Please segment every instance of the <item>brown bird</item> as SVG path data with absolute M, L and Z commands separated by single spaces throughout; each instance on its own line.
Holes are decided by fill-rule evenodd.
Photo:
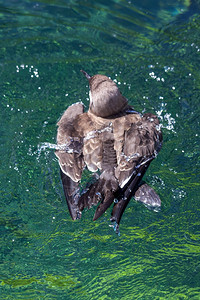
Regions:
M 123 96 L 114 82 L 106 76 L 97 74 L 92 77 L 85 72 L 81 70 L 88 80 L 90 88 L 90 103 L 88 112 L 84 112 L 84 105 L 79 102 L 72 105 L 65 111 L 58 123 L 57 142 L 59 149 L 55 153 L 59 160 L 60 169 L 64 192 L 72 220 L 79 219 L 84 208 L 89 208 L 99 202 L 93 221 L 100 217 L 114 201 L 114 206 L 112 212 L 111 220 L 116 222 L 118 228 L 121 217 L 126 207 L 132 196 L 138 201 L 140 201 L 150 206 L 157 207 L 161 205 L 160 198 L 151 187 L 146 184 L 141 184 L 142 178 L 152 160 L 156 157 L 162 146 L 162 135 L 158 119 L 155 115 L 148 113 L 143 115 L 135 111 L 128 103 L 127 99 Z M 90 183 L 86 191 L 80 192 L 80 183 L 84 167 L 92 172 L 96 172 L 100 174 L 95 182 Z

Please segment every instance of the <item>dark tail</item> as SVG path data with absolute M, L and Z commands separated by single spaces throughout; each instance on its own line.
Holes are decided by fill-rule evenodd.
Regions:
M 63 173 L 61 169 L 60 170 L 61 178 L 63 186 L 63 188 L 66 200 L 70 214 L 73 220 L 78 219 L 81 217 L 79 199 L 79 184 L 78 182 L 74 182 L 71 178 L 64 173 Z
M 114 205 L 111 218 L 111 221 L 115 221 L 119 226 L 120 221 L 124 211 L 130 200 L 133 195 L 134 197 L 135 192 L 136 192 L 143 177 L 153 158 L 150 160 L 145 164 L 141 164 L 139 168 L 135 168 L 135 170 L 133 174 L 123 189 L 121 189 L 120 193 L 117 197 L 118 202 Z

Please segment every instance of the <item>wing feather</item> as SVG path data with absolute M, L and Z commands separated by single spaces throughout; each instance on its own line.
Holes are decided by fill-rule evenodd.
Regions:
M 162 135 L 158 125 L 159 123 L 157 117 L 151 114 L 146 114 L 142 116 L 139 114 L 128 114 L 112 119 L 103 119 L 93 116 L 89 113 L 83 113 L 83 107 L 82 103 L 76 103 L 66 110 L 58 123 L 57 144 L 63 147 L 55 153 L 59 160 L 64 190 L 70 213 L 73 219 L 79 218 L 84 207 L 89 207 L 101 200 L 101 203 L 94 218 L 98 218 L 113 201 L 116 191 L 120 187 L 129 199 L 135 191 L 150 162 L 161 148 L 162 140 Z M 89 190 L 81 196 L 79 194 L 79 184 L 84 166 L 86 166 L 91 172 L 101 171 L 101 175 L 98 181 L 90 186 Z M 123 195 L 119 195 L 119 200 L 120 204 L 114 207 L 119 220 L 126 205 L 121 205 L 123 201 Z M 141 168 L 143 174 L 138 176 Z M 136 167 L 138 167 L 137 172 L 135 173 Z
M 135 122 L 130 124 L 130 127 L 125 131 L 124 136 L 123 149 L 122 154 L 118 159 L 118 166 L 116 170 L 116 175 L 119 181 L 119 185 L 123 187 L 123 183 L 130 177 L 134 170 L 135 166 L 146 160 L 148 158 L 154 155 L 160 150 L 162 142 L 162 136 L 161 132 L 158 127 L 159 122 L 156 116 L 152 114 L 144 114 L 140 120 L 135 120 Z
M 62 146 L 62 150 L 57 150 L 55 153 L 59 160 L 59 164 L 61 169 L 63 173 L 70 177 L 74 182 L 80 181 L 82 173 L 84 166 L 84 162 L 82 153 L 83 143 L 83 138 L 78 134 L 76 129 L 75 122 L 77 118 L 80 114 L 83 114 L 84 108 L 82 103 L 77 103 L 72 105 L 66 110 L 57 124 L 58 125 L 57 138 L 57 144 Z

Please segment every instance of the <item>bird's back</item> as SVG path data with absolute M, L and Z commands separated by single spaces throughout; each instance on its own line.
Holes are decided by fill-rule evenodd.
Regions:
M 158 126 L 159 122 L 156 116 L 151 114 L 146 114 L 142 116 L 138 113 L 125 113 L 120 116 L 109 118 L 102 118 L 95 116 L 89 112 L 80 115 L 74 120 L 74 134 L 82 137 L 83 145 L 83 155 L 84 163 L 90 171 L 95 172 L 98 170 L 102 171 L 109 166 L 115 168 L 115 176 L 118 180 L 120 186 L 123 186 L 124 181 L 130 176 L 135 166 L 143 160 L 159 151 L 162 138 L 161 133 Z M 115 161 L 114 155 L 115 153 L 116 159 Z

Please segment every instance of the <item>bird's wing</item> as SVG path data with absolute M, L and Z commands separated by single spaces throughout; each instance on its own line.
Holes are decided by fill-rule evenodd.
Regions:
M 140 164 L 143 164 L 153 157 L 155 157 L 161 148 L 162 144 L 162 134 L 160 128 L 158 119 L 155 115 L 151 114 L 144 114 L 143 116 L 131 123 L 130 127 L 124 133 L 123 144 L 121 153 L 118 153 L 118 166 L 116 170 L 116 176 L 118 179 L 120 187 L 123 188 L 126 184 L 133 173 L 136 167 L 138 168 Z M 127 115 L 127 119 L 131 120 L 131 115 Z
M 119 159 L 119 163 L 116 171 L 121 189 L 119 192 L 117 197 L 118 201 L 114 206 L 111 220 L 116 222 L 118 227 L 122 215 L 126 207 L 132 196 L 137 192 L 138 188 L 142 190 L 138 193 L 139 197 L 139 201 L 145 203 L 146 199 L 146 194 L 151 192 L 152 189 L 146 185 L 145 193 L 139 186 L 140 182 L 152 160 L 156 157 L 157 153 L 160 151 L 162 144 L 162 134 L 160 129 L 159 122 L 156 116 L 151 114 L 146 114 L 141 117 L 141 120 L 132 123 L 130 127 L 125 133 L 124 138 L 123 151 Z M 149 205 L 151 203 L 153 206 L 154 201 L 153 197 L 157 194 L 151 193 L 151 196 L 149 196 Z
M 58 125 L 57 136 L 57 143 L 59 148 L 55 153 L 59 160 L 59 164 L 61 169 L 63 173 L 70 177 L 74 182 L 80 181 L 84 164 L 82 152 L 83 144 L 83 137 L 78 134 L 74 125 L 76 120 L 79 115 L 83 113 L 84 108 L 82 103 L 77 103 L 72 105 L 66 110 L 57 124 Z
M 113 217 L 119 222 L 126 205 L 136 190 L 148 166 L 155 156 L 156 152 L 160 150 L 162 138 L 157 117 L 151 114 L 147 114 L 142 117 L 138 114 L 127 115 L 111 120 L 104 121 L 103 126 L 94 120 L 92 125 L 89 132 L 84 135 L 84 144 L 83 148 L 84 160 L 89 170 L 94 172 L 100 169 L 101 175 L 98 181 L 90 186 L 87 192 L 81 195 L 80 200 L 82 204 L 82 208 L 91 206 L 101 202 L 95 213 L 94 220 L 100 217 L 109 206 L 111 205 L 115 198 L 121 199 L 126 197 L 127 201 L 122 201 L 114 206 Z M 92 120 L 92 117 L 87 123 L 87 128 Z M 84 121 L 80 127 L 84 129 Z M 91 128 L 96 128 L 94 131 Z M 139 201 L 142 201 L 141 196 Z M 120 188 L 118 193 L 119 185 Z
M 76 120 L 80 114 L 84 113 L 84 108 L 82 103 L 77 103 L 72 105 L 66 110 L 57 124 L 58 125 L 57 138 L 57 144 L 60 149 L 55 152 L 55 154 L 58 158 L 61 172 L 61 176 L 64 192 L 70 213 L 72 219 L 76 219 L 80 217 L 78 199 L 79 201 L 79 184 L 84 166 L 83 153 L 82 155 L 83 141 L 83 137 L 76 132 L 75 126 Z

